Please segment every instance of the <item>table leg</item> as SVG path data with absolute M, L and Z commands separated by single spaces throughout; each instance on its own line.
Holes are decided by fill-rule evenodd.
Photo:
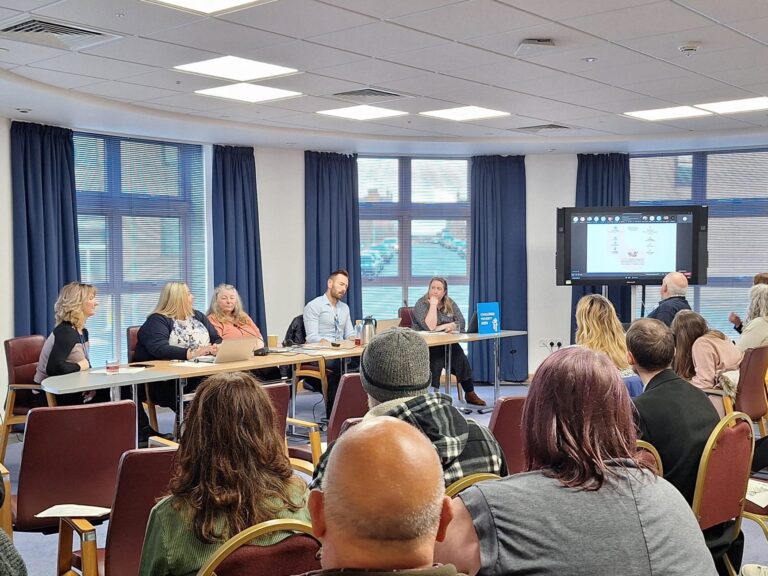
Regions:
M 493 341 L 493 359 L 494 381 L 494 402 L 490 406 L 478 410 L 478 413 L 485 414 L 493 411 L 494 405 L 498 401 L 500 393 L 500 376 L 499 357 L 500 339 L 496 337 Z
M 177 378 L 177 388 L 178 406 L 177 419 L 176 432 L 177 438 L 180 438 L 181 432 L 181 428 L 184 418 L 184 390 L 186 383 L 186 378 Z
M 451 395 L 451 350 L 452 346 L 449 344 L 445 346 L 445 364 L 446 378 L 446 382 L 445 386 L 446 394 Z

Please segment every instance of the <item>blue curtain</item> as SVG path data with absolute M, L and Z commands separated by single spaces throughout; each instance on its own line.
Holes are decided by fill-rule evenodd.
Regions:
M 69 129 L 28 123 L 13 122 L 11 128 L 11 160 L 13 215 L 14 299 L 15 335 L 48 334 L 54 326 L 53 307 L 60 288 L 65 284 L 79 279 L 80 271 L 79 266 L 73 132 Z
M 357 154 L 350 155 L 305 151 L 305 298 L 307 302 L 325 292 L 328 274 L 341 267 L 349 272 L 350 284 L 346 299 L 351 311 L 353 321 L 362 317 L 362 300 L 360 255 L 359 209 L 357 171 Z
M 263 289 L 255 163 L 253 148 L 215 145 L 213 151 L 212 212 L 214 272 L 214 284 L 227 283 L 236 286 L 246 310 L 265 336 L 267 331 Z
M 524 156 L 478 156 L 471 159 L 471 235 L 470 310 L 466 312 L 468 322 L 478 302 L 500 302 L 501 329 L 527 330 L 527 264 L 526 241 L 526 186 Z M 528 375 L 527 337 L 501 339 L 500 344 L 500 375 L 503 380 L 524 381 Z M 475 379 L 479 381 L 493 381 L 494 373 L 492 347 L 487 343 L 470 343 L 470 358 Z
M 625 206 L 629 205 L 630 183 L 629 155 L 614 153 L 612 154 L 578 154 L 576 194 L 576 207 L 602 207 Z M 627 286 L 608 286 L 608 297 L 616 309 L 617 314 L 622 322 L 629 322 L 631 318 L 631 288 Z M 584 295 L 594 293 L 602 293 L 602 286 L 573 286 L 572 291 L 571 333 L 573 342 L 576 330 L 575 313 L 578 300 Z

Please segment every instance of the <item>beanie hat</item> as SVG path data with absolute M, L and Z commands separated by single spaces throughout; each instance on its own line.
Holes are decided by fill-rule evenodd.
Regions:
M 425 394 L 431 383 L 431 373 L 428 347 L 425 341 L 419 334 L 408 328 L 392 328 L 372 338 L 364 350 L 360 362 L 360 375 L 363 388 L 371 397 L 380 402 Z

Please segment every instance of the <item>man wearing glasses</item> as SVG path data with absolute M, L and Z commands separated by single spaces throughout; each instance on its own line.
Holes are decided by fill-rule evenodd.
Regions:
M 317 343 L 322 341 L 337 342 L 354 336 L 354 330 L 351 319 L 348 305 L 341 300 L 346 294 L 349 283 L 347 270 L 339 269 L 330 274 L 327 281 L 327 289 L 325 293 L 309 302 L 304 309 L 303 316 L 307 343 Z M 326 367 L 330 372 L 328 376 L 328 388 L 326 402 L 326 417 L 329 418 L 332 409 L 341 375 L 341 360 L 326 360 Z

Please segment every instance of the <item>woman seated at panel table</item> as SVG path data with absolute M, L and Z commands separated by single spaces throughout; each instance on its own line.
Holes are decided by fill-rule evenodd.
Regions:
M 465 327 L 465 320 L 458 306 L 448 295 L 448 289 L 447 280 L 441 277 L 433 277 L 430 281 L 427 293 L 416 302 L 412 314 L 413 323 L 417 329 L 427 331 L 450 332 L 461 332 Z M 485 402 L 474 390 L 471 367 L 465 353 L 459 344 L 451 344 L 451 371 L 457 378 L 465 393 L 466 403 L 485 407 Z M 446 362 L 444 346 L 430 346 L 430 363 L 432 375 L 432 386 L 437 390 L 440 386 L 440 376 Z
M 435 561 L 454 564 L 461 573 L 550 575 L 559 574 L 616 574 L 681 576 L 718 574 L 691 507 L 673 485 L 652 473 L 636 460 L 636 431 L 629 395 L 609 357 L 578 345 L 554 352 L 540 365 L 532 380 L 524 410 L 522 429 L 527 472 L 475 484 L 452 500 L 453 518 L 444 541 L 436 546 Z
M 592 350 L 605 353 L 612 361 L 618 370 L 632 398 L 643 392 L 643 383 L 631 368 L 627 359 L 627 350 L 625 334 L 612 303 L 602 295 L 590 294 L 582 297 L 577 304 L 576 313 L 576 321 L 577 329 L 575 337 L 576 344 L 584 346 Z
M 95 314 L 98 306 L 95 286 L 78 282 L 72 282 L 62 287 L 54 307 L 56 326 L 47 339 L 40 354 L 34 381 L 39 384 L 47 377 L 68 374 L 91 369 L 89 334 L 85 325 L 88 319 Z M 101 402 L 110 400 L 109 390 L 104 389 L 88 392 L 56 395 L 57 405 L 75 405 L 87 402 Z
M 193 296 L 185 282 L 169 282 L 163 287 L 157 306 L 138 331 L 138 340 L 135 352 L 135 361 L 140 362 L 151 360 L 193 360 L 199 356 L 216 354 L 221 338 L 209 321 L 205 314 L 193 308 Z M 175 387 L 166 383 L 149 385 L 154 403 L 173 408 L 176 407 L 177 396 Z
M 266 392 L 250 375 L 240 372 L 214 374 L 200 385 L 184 422 L 174 475 L 170 485 L 170 495 L 156 504 L 150 515 L 144 541 L 139 576 L 169 576 L 194 575 L 226 540 L 248 527 L 267 520 L 282 518 L 311 521 L 306 506 L 308 490 L 304 481 L 294 475 L 285 451 L 285 438 L 278 431 L 271 402 Z M 270 545 L 289 537 L 288 532 L 266 535 L 252 543 L 258 545 Z

